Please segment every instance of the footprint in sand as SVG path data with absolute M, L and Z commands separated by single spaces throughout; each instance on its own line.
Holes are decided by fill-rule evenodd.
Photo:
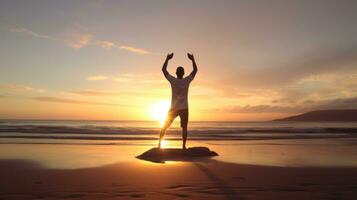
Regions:
M 76 198 L 81 198 L 85 196 L 84 194 L 70 194 L 63 197 L 66 198 L 71 198 L 69 199 Z
M 135 198 L 142 198 L 146 195 L 140 194 L 133 194 L 131 195 L 130 196 L 130 197 Z
M 184 194 L 173 194 L 178 197 L 185 198 L 190 197 L 190 195 Z
M 188 188 L 193 187 L 191 185 L 181 184 L 177 184 L 179 185 L 175 185 L 167 187 L 169 189 L 175 189 Z
M 193 186 L 184 184 L 177 184 L 179 185 L 175 185 L 167 187 L 167 189 L 172 190 L 185 191 L 189 190 L 193 188 Z M 190 197 L 191 195 L 179 193 L 174 192 L 172 193 L 168 193 L 177 197 L 184 198 Z

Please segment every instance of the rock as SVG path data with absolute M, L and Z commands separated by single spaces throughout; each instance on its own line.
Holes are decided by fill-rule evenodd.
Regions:
M 136 157 L 139 159 L 155 162 L 163 163 L 166 161 L 190 161 L 219 155 L 216 152 L 208 150 L 210 149 L 206 147 L 192 147 L 185 150 L 181 149 L 171 148 L 163 148 L 161 149 L 157 148 L 153 148 L 149 150 L 138 156 Z

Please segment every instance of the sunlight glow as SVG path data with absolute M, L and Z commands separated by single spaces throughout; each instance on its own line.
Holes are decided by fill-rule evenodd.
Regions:
M 168 141 L 164 139 L 161 141 L 161 148 L 167 148 L 171 145 L 169 145 L 169 141 Z
M 152 119 L 159 121 L 161 125 L 163 125 L 165 121 L 169 107 L 170 106 L 169 101 L 165 100 L 161 100 L 153 104 L 150 108 L 150 114 Z

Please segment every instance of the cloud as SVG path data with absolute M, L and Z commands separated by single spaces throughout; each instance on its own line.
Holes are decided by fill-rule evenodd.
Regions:
M 75 91 L 70 91 L 69 93 L 85 96 L 113 96 L 120 95 L 120 93 L 116 92 L 101 91 L 93 90 L 79 90 Z
M 318 102 L 336 99 L 337 98 L 349 98 L 354 97 L 357 92 L 357 46 L 352 45 L 344 47 L 336 46 L 332 48 L 328 48 L 318 51 L 308 52 L 304 55 L 300 55 L 275 66 L 268 65 L 259 67 L 255 66 L 249 67 L 238 66 L 231 70 L 220 69 L 215 76 L 205 79 L 210 81 L 204 82 L 205 86 L 220 91 L 225 98 L 229 98 L 236 99 L 242 106 L 242 98 L 244 98 L 243 102 L 248 101 L 252 104 L 270 105 L 272 102 L 276 105 L 282 105 L 284 106 L 295 105 L 304 101 L 313 101 Z M 261 99 L 258 101 L 250 102 L 250 99 Z M 249 94 L 245 97 L 238 94 Z
M 116 47 L 117 47 L 113 42 L 104 40 L 95 40 L 94 43 L 95 43 L 101 47 L 106 49 L 110 49 Z
M 126 83 L 140 80 L 145 81 L 145 80 L 141 79 L 143 78 L 142 75 L 134 74 L 120 74 L 122 75 L 113 76 L 112 75 L 111 80 L 117 82 Z M 149 80 L 149 78 L 147 78 L 146 81 Z
M 91 39 L 93 36 L 89 34 L 85 34 L 87 35 L 83 35 L 79 37 L 79 39 L 68 44 L 71 48 L 76 49 L 80 49 L 86 45 L 88 45 L 90 43 Z
M 146 55 L 151 53 L 147 50 L 141 48 L 125 45 L 120 45 L 108 40 L 104 40 L 96 39 L 94 35 L 88 33 L 84 34 L 76 33 L 71 33 L 66 37 L 54 37 L 49 35 L 41 34 L 27 28 L 21 27 L 16 27 L 18 28 L 10 29 L 11 32 L 21 33 L 30 36 L 43 39 L 60 41 L 60 42 L 64 43 L 73 49 L 79 50 L 86 46 L 90 45 L 100 47 L 106 49 L 116 49 L 128 51 L 137 54 L 142 55 Z
M 86 80 L 92 81 L 107 80 L 111 80 L 111 81 L 123 83 L 135 85 L 142 85 L 142 84 L 146 85 L 150 84 L 151 85 L 155 85 L 163 83 L 163 79 L 162 77 L 157 75 L 158 74 L 144 74 L 146 75 L 140 74 L 123 74 L 119 75 L 112 76 L 102 75 L 94 75 L 86 77 Z
M 229 75 L 224 76 L 221 81 L 227 85 L 238 85 L 241 87 L 258 88 L 264 88 L 281 87 L 299 81 L 304 78 L 313 75 L 342 72 L 353 71 L 357 68 L 357 46 L 350 45 L 352 46 L 335 47 L 331 48 L 320 49 L 310 52 L 306 52 L 306 54 L 297 56 L 295 58 L 278 65 L 272 66 L 270 65 L 258 67 L 257 66 L 245 67 L 240 66 L 235 68 L 240 70 L 233 70 L 225 73 Z
M 70 47 L 74 49 L 80 49 L 84 47 L 89 45 L 96 46 L 106 49 L 117 49 L 122 50 L 129 51 L 136 54 L 145 55 L 150 54 L 150 52 L 144 49 L 131 46 L 121 45 L 119 45 L 111 41 L 107 40 L 102 40 L 96 39 L 93 35 L 89 34 L 83 34 L 74 39 L 71 39 L 67 42 Z
M 2 89 L 11 90 L 15 90 L 28 91 L 41 92 L 39 93 L 45 92 L 45 90 L 40 88 L 36 88 L 31 86 L 18 84 L 0 84 L 0 88 Z
M 252 105 L 247 105 L 245 106 L 234 106 L 226 107 L 222 109 L 217 109 L 218 112 L 237 113 L 290 113 L 301 112 L 302 108 L 301 107 L 293 106 L 284 106 L 264 105 L 258 105 L 250 106 Z
M 80 104 L 97 105 L 115 106 L 118 106 L 118 104 L 109 103 L 105 102 L 88 101 L 82 100 L 70 99 L 66 98 L 62 98 L 47 96 L 40 96 L 42 97 L 37 97 L 31 98 L 37 101 L 47 102 L 56 103 L 76 104 Z
M 120 49 L 123 49 L 134 53 L 141 54 L 148 54 L 151 53 L 147 51 L 147 50 L 139 48 L 137 48 L 129 46 L 119 46 Z
M 106 49 L 116 49 L 128 51 L 136 54 L 145 55 L 150 54 L 150 52 L 144 49 L 131 46 L 123 45 L 119 45 L 114 43 L 114 42 L 107 40 L 102 40 L 96 39 L 93 35 L 89 34 L 80 35 L 80 36 L 74 40 L 73 39 L 69 42 L 69 46 L 74 49 L 80 49 L 88 45 L 97 46 Z
M 12 32 L 21 33 L 31 36 L 38 38 L 47 39 L 55 39 L 53 38 L 52 37 L 47 35 L 41 34 L 38 33 L 33 31 L 26 28 L 20 27 L 16 28 L 9 30 Z
M 291 103 L 300 102 L 308 100 L 318 101 L 325 100 L 330 100 L 338 98 L 350 98 L 356 95 L 357 89 L 357 80 L 355 76 L 357 71 L 351 71 L 347 72 L 335 72 L 320 74 L 306 76 L 298 81 L 274 89 L 278 94 L 273 101 L 275 103 Z
M 91 76 L 89 76 L 85 79 L 87 80 L 92 81 L 99 81 L 106 80 L 109 78 L 107 76 L 99 75 L 95 75 Z
M 134 89 L 134 90 L 126 88 L 126 89 L 118 91 L 119 90 L 90 90 L 92 89 L 80 90 L 68 91 L 67 93 L 79 95 L 84 96 L 103 97 L 115 96 L 119 96 L 122 98 L 133 97 L 138 98 L 136 97 L 144 98 L 142 97 L 148 98 L 152 98 L 165 94 L 162 89 L 163 88 L 158 87 L 150 90 L 138 90 Z M 165 92 L 167 91 L 165 88 Z
M 110 41 L 106 40 L 99 40 L 95 38 L 92 34 L 87 34 L 71 33 L 66 39 L 68 46 L 69 46 L 74 49 L 80 49 L 86 46 L 90 45 L 100 47 L 106 49 L 111 49 L 117 47 L 117 45 Z
M 352 97 L 354 98 L 338 98 L 333 100 L 322 102 L 324 103 L 320 103 L 320 105 L 316 105 L 315 109 L 320 109 L 318 110 L 327 109 L 356 109 L 357 107 L 357 97 Z
M 214 110 L 217 112 L 236 113 L 300 113 L 315 110 L 338 109 L 357 109 L 357 97 L 352 98 L 339 98 L 332 100 L 318 101 L 320 102 L 312 101 L 305 101 L 299 104 L 293 105 L 286 105 L 288 106 L 280 105 L 270 105 L 266 104 L 258 105 L 233 106 L 229 106 L 224 108 Z
M 123 82 L 121 83 L 125 82 L 129 82 L 134 80 L 128 77 L 112 77 L 112 80 L 118 82 Z

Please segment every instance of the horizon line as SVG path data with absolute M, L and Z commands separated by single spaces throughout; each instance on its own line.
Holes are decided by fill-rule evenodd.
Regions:
M 91 119 L 54 119 L 36 118 L 32 119 L 28 118 L 0 118 L 0 124 L 2 120 L 3 121 L 19 121 L 23 120 L 34 121 L 98 121 L 98 122 L 102 121 L 111 122 L 109 121 L 116 122 L 159 122 L 156 120 L 109 120 L 97 119 L 99 120 Z M 253 120 L 249 121 L 231 120 L 189 120 L 192 122 L 269 122 L 274 121 L 274 119 L 272 120 Z

